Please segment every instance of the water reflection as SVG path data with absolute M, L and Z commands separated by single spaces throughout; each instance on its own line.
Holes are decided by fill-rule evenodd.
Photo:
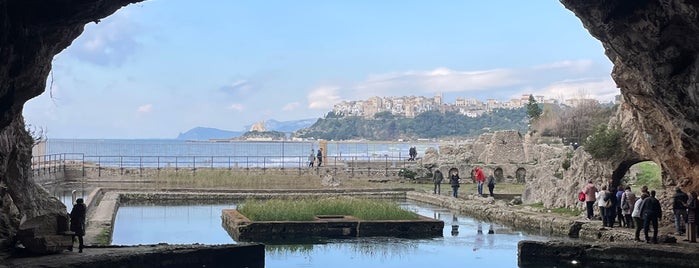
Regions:
M 462 267 L 486 266 L 491 267 L 517 267 L 517 242 L 524 239 L 533 240 L 547 240 L 547 237 L 531 235 L 500 225 L 484 221 L 480 221 L 442 208 L 408 201 L 400 205 L 421 215 L 445 221 L 443 237 L 428 239 L 409 239 L 382 237 L 365 237 L 346 239 L 331 239 L 300 244 L 274 245 L 266 245 L 266 267 L 331 267 L 335 268 L 350 267 L 433 267 L 439 264 Z M 113 244 L 128 245 L 160 243 L 201 243 L 206 244 L 235 243 L 221 226 L 221 210 L 236 206 L 232 203 L 182 206 L 166 205 L 132 205 L 126 204 L 119 209 L 115 223 L 113 238 Z
M 194 243 L 209 244 L 230 244 L 235 242 L 221 226 L 221 209 L 234 208 L 234 204 L 172 205 L 142 204 L 138 205 L 126 204 L 120 207 L 116 216 L 112 240 L 112 245 L 128 245 L 164 243 L 177 244 L 190 244 Z

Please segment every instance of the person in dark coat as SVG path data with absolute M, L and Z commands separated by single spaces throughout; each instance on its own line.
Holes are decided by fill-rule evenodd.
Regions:
M 673 212 L 675 220 L 675 229 L 677 234 L 682 235 L 685 233 L 686 229 L 685 225 L 687 221 L 687 209 L 686 205 L 688 200 L 687 194 L 683 192 L 679 186 L 675 188 L 675 193 L 673 196 Z
M 616 215 L 617 200 L 616 195 L 615 193 L 604 189 L 604 193 L 603 200 L 606 202 L 612 203 L 611 204 L 608 208 L 605 204 L 603 216 L 604 217 L 603 226 L 613 228 L 614 226 Z
M 83 252 L 84 244 L 83 238 L 85 234 L 85 226 L 86 210 L 86 206 L 82 198 L 78 198 L 70 213 L 70 230 L 75 233 L 72 236 L 72 241 L 74 242 L 76 236 L 78 237 L 79 247 L 79 252 Z M 71 251 L 73 250 L 72 243 L 69 249 Z
M 641 204 L 641 215 L 643 219 L 644 227 L 644 231 L 646 243 L 651 243 L 657 244 L 658 221 L 662 219 L 662 209 L 659 201 L 655 197 L 656 193 L 653 189 L 650 193 L 650 197 L 646 198 Z M 651 223 L 653 226 L 653 240 L 651 241 L 648 234 Z
M 318 148 L 320 149 L 318 150 L 316 158 L 318 162 L 317 166 L 320 167 L 322 165 L 323 159 L 323 153 L 322 148 Z
M 441 182 L 442 182 L 444 178 L 442 172 L 438 169 L 434 172 L 433 176 L 434 188 L 434 194 L 441 194 Z
M 450 182 L 450 184 L 453 190 L 453 197 L 458 198 L 458 190 L 460 186 L 459 182 L 460 178 L 458 174 L 458 171 L 451 171 Z
M 487 185 L 489 192 L 489 196 L 494 197 L 495 178 L 493 175 L 491 175 L 493 174 L 489 175 L 487 179 L 486 178 Z

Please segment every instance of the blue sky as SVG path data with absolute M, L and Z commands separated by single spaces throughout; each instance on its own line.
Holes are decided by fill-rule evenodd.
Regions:
M 24 115 L 27 123 L 44 130 L 48 138 L 175 138 L 177 134 L 198 126 L 238 130 L 259 121 L 273 119 L 281 121 L 323 117 L 338 101 L 365 99 L 372 96 L 433 96 L 439 92 L 451 103 L 458 97 L 484 99 L 493 98 L 504 100 L 531 93 L 557 99 L 587 97 L 609 102 L 619 92 L 610 76 L 612 66 L 599 41 L 590 36 L 577 18 L 557 1 L 445 1 L 275 1 L 151 0 L 123 8 L 108 18 L 86 25 L 84 33 L 69 47 L 54 58 L 52 73 L 47 80 L 47 92 L 25 104 Z

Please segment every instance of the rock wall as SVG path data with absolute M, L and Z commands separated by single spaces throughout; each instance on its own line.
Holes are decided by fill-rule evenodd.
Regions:
M 665 173 L 663 179 L 666 186 L 681 185 L 685 191 L 699 191 L 699 108 L 699 90 L 697 82 L 699 75 L 699 6 L 696 1 L 674 0 L 656 1 L 592 0 L 583 1 L 571 0 L 561 0 L 565 7 L 573 11 L 592 35 L 601 41 L 605 49 L 605 53 L 614 64 L 612 75 L 625 101 L 620 108 L 621 121 L 633 149 L 643 157 L 659 163 Z
M 0 241 L 14 241 L 15 229 L 20 235 L 20 239 L 28 249 L 37 252 L 51 251 L 62 245 L 51 242 L 47 237 L 55 235 L 63 229 L 67 228 L 65 207 L 59 202 L 51 197 L 29 177 L 32 139 L 25 129 L 22 111 L 24 103 L 30 99 L 44 92 L 53 57 L 65 48 L 82 33 L 85 24 L 108 16 L 123 6 L 139 0 L 97 0 L 93 1 L 69 0 L 28 1 L 24 0 L 0 0 L 0 185 L 5 185 L 7 191 L 4 195 L 0 222 L 11 225 L 6 232 L 0 232 Z M 15 206 L 22 220 L 21 227 L 8 212 Z

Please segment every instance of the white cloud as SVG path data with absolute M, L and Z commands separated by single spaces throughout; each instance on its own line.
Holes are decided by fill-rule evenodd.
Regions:
M 284 111 L 291 111 L 295 110 L 300 107 L 300 103 L 298 102 L 292 102 L 287 104 L 281 109 Z
M 317 88 L 312 91 L 307 95 L 308 103 L 309 103 L 308 108 L 313 109 L 328 109 L 332 108 L 334 104 L 338 103 L 340 100 L 338 93 L 338 87 L 330 86 L 323 86 Z
M 153 105 L 151 104 L 146 104 L 138 107 L 137 112 L 140 113 L 150 113 L 152 111 Z
M 408 91 L 419 92 L 454 92 L 463 91 L 482 90 L 495 87 L 509 86 L 522 83 L 522 81 L 513 70 L 503 69 L 498 69 L 478 71 L 457 71 L 442 67 L 431 70 L 409 71 L 370 75 L 367 79 L 356 86 L 357 90 L 370 95 L 384 94 L 387 95 Z
M 136 39 L 137 33 L 142 29 L 130 16 L 128 10 L 124 10 L 123 12 L 119 12 L 103 20 L 98 24 L 90 24 L 86 25 L 84 33 L 72 44 L 68 50 L 68 54 L 73 56 L 80 60 L 103 66 L 118 66 L 122 64 L 129 58 L 135 54 L 141 45 Z
M 566 60 L 535 66 L 531 68 L 534 70 L 560 69 L 565 69 L 572 70 L 576 72 L 584 72 L 588 70 L 594 66 L 594 61 L 586 59 L 580 60 Z
M 242 111 L 245 109 L 244 105 L 239 103 L 232 103 L 228 108 L 229 110 Z

